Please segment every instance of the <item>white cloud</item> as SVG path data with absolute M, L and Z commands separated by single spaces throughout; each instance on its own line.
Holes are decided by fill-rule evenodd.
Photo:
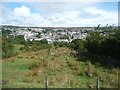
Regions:
M 27 7 L 23 5 L 24 6 L 18 7 L 16 7 L 13 12 L 15 16 L 19 16 L 28 17 L 30 14 L 30 9 Z
M 45 18 L 40 15 L 42 14 L 36 13 L 31 13 L 30 8 L 26 6 L 22 5 L 21 7 L 17 7 L 12 10 L 8 9 L 10 8 L 3 7 L 2 10 L 2 18 L 5 18 L 2 20 L 2 24 L 13 25 L 19 25 L 26 26 L 24 25 L 31 26 L 41 26 L 50 25 L 48 20 L 44 19 Z
M 52 24 L 54 21 L 55 25 L 66 26 L 92 26 L 100 24 L 104 25 L 109 24 L 113 25 L 112 24 L 118 25 L 117 20 L 119 19 L 117 18 L 118 16 L 117 12 L 112 12 L 104 10 L 98 9 L 94 7 L 87 7 L 84 11 L 80 12 L 82 11 L 75 11 L 69 12 L 71 11 L 60 13 L 54 14 L 48 17 L 52 18 L 51 20 Z M 85 13 L 92 16 L 93 14 L 93 17 L 85 18 L 87 17 L 83 18 L 84 17 L 80 14 L 84 13 L 87 12 L 89 13 Z M 86 16 L 85 14 L 84 16 Z M 60 22 L 62 23 L 59 23 Z M 58 23 L 60 24 L 57 24 Z
M 69 3 L 66 7 L 68 8 L 66 9 L 65 10 L 62 6 L 63 10 L 62 8 L 63 11 L 59 12 L 59 10 L 57 13 L 57 7 L 55 12 L 53 12 L 50 14 L 46 12 L 46 15 L 43 14 L 38 12 L 35 13 L 31 12 L 30 8 L 24 5 L 20 7 L 17 7 L 12 10 L 7 9 L 3 10 L 3 15 L 4 21 L 3 19 L 2 24 L 8 24 L 19 25 L 42 26 L 73 26 L 92 26 L 100 24 L 104 25 L 108 24 L 112 24 L 119 25 L 117 24 L 118 20 L 118 14 L 117 12 L 109 11 L 101 9 L 99 9 L 93 6 L 88 6 L 90 5 L 84 7 L 84 5 L 79 6 L 75 6 L 75 4 L 70 3 L 73 7 L 73 4 L 75 8 L 74 9 L 70 8 Z M 79 5 L 78 3 L 77 5 Z M 51 9 L 52 11 L 52 8 Z M 60 11 L 60 8 L 59 9 Z
M 98 18 L 95 18 L 94 21 L 98 22 L 107 23 L 110 24 L 108 23 L 112 24 L 116 24 L 117 26 L 118 16 L 118 12 L 116 11 L 117 12 L 112 11 L 108 11 L 99 9 L 92 7 L 90 7 L 85 10 L 93 14 L 97 14 L 102 15 Z M 96 19 L 96 20 L 95 21 L 95 19 Z

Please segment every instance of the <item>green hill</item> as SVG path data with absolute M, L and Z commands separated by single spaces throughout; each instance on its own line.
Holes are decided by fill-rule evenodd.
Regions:
M 17 56 L 11 57 L 7 59 L 3 59 L 2 66 L 3 64 L 3 74 L 2 72 L 3 79 L 2 77 L 3 84 L 3 88 L 13 88 L 11 87 L 18 88 L 45 88 L 45 78 L 47 75 L 49 84 L 48 87 L 53 88 L 77 88 L 95 88 L 96 86 L 96 81 L 98 74 L 100 78 L 100 87 L 109 88 L 117 88 L 118 86 L 118 72 L 120 69 L 116 68 L 109 69 L 101 66 L 99 63 L 95 64 L 92 64 L 89 59 L 87 62 L 84 62 L 84 60 L 77 61 L 77 59 L 74 54 L 75 54 L 75 51 L 73 51 L 67 48 L 61 48 L 53 49 L 53 47 L 50 51 L 50 54 L 48 54 L 48 50 L 46 49 L 41 50 L 37 51 L 25 52 L 20 52 Z

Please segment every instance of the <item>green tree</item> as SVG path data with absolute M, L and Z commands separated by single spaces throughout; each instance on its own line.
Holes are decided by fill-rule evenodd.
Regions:
M 43 39 L 39 41 L 43 44 L 48 44 L 48 41 L 45 39 Z
M 94 32 L 92 33 L 91 34 L 87 36 L 86 41 L 86 43 L 85 47 L 87 48 L 88 52 L 97 53 L 101 53 L 102 51 L 102 46 L 103 48 L 102 44 L 105 39 L 105 38 L 102 34 L 101 36 L 99 32 Z
M 14 46 L 11 42 L 11 40 L 7 37 L 3 36 L 5 37 L 2 37 L 2 58 L 8 58 L 15 55 Z
M 71 43 L 71 48 L 72 48 L 77 51 L 84 52 L 88 51 L 87 50 L 85 47 L 85 41 L 81 39 L 74 39 Z
M 14 41 L 12 41 L 16 44 L 21 44 L 25 45 L 26 42 L 23 35 L 18 35 L 20 36 L 15 36 Z

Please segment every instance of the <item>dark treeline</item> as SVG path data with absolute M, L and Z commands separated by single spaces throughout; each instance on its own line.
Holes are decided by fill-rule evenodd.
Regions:
M 105 35 L 106 34 L 101 34 L 100 32 L 96 32 L 92 33 L 86 38 L 85 47 L 87 50 L 89 52 L 101 55 L 105 55 L 113 58 L 120 59 L 120 52 L 119 54 L 120 48 L 120 31 L 118 30 L 114 30 L 113 32 L 109 32 Z
M 100 29 L 96 29 L 95 31 L 90 33 L 85 40 L 78 39 L 74 40 L 70 43 L 70 48 L 71 48 L 77 51 L 78 53 L 78 58 L 79 60 L 81 56 L 82 57 L 81 55 L 85 56 L 85 58 L 87 57 L 88 59 L 88 56 L 92 57 L 92 58 L 91 62 L 95 63 L 96 62 L 100 62 L 103 66 L 103 64 L 105 65 L 114 66 L 118 67 L 120 64 L 120 52 L 119 54 L 120 48 L 120 30 L 118 29 L 112 29 L 112 27 L 104 29 L 104 31 L 100 31 Z

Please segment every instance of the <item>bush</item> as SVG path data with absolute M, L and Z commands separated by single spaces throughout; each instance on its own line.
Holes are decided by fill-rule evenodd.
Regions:
M 74 39 L 71 43 L 70 47 L 75 50 L 78 51 L 83 52 L 87 52 L 87 50 L 85 46 L 85 41 L 81 39 Z
M 25 45 L 26 42 L 23 35 L 18 35 L 20 36 L 15 36 L 14 40 L 12 41 L 16 44 L 20 44 Z
M 14 50 L 14 46 L 11 42 L 11 40 L 7 37 L 4 36 L 2 39 L 2 58 L 8 58 L 17 54 L 15 52 Z
M 38 50 L 50 48 L 50 45 L 49 45 L 47 40 L 45 39 L 44 39 L 40 41 L 36 41 L 34 40 L 30 42 L 30 41 L 26 43 L 25 44 L 24 46 L 19 49 L 23 51 L 25 51 L 23 50 L 28 51 L 37 51 Z

